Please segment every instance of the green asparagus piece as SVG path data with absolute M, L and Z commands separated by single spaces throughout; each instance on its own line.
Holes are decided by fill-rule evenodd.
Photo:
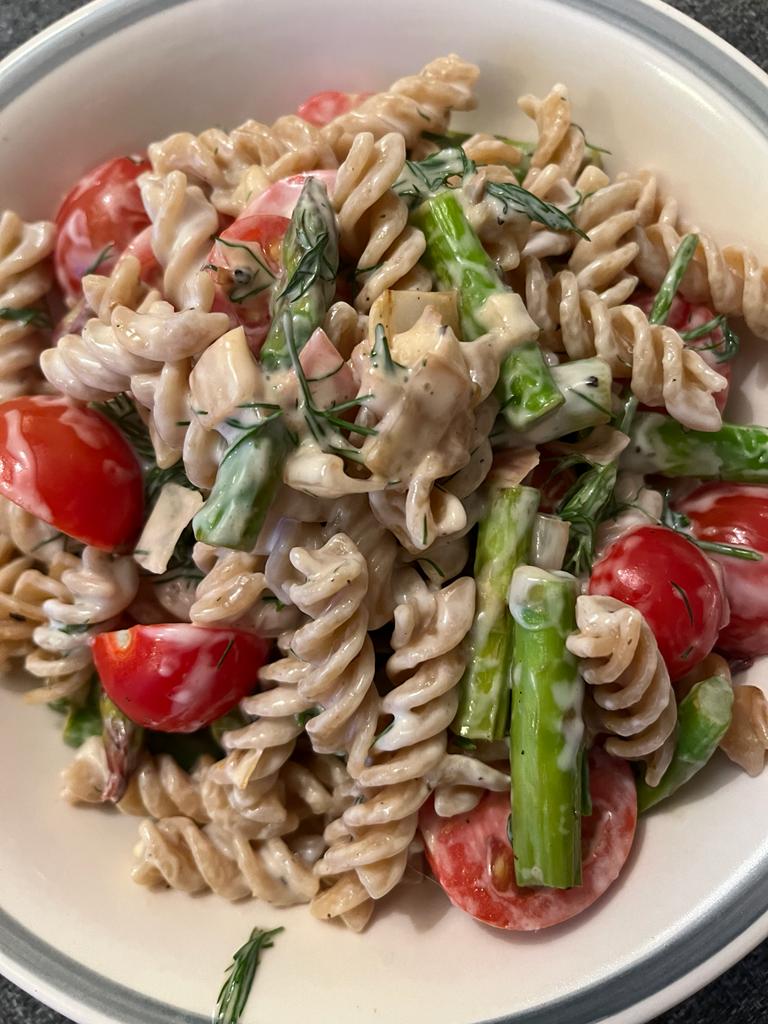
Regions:
M 467 219 L 458 197 L 449 189 L 428 199 L 413 214 L 414 221 L 424 233 L 427 245 L 425 259 L 436 278 L 439 287 L 444 290 L 453 289 L 457 290 L 460 321 L 464 340 L 471 341 L 483 334 L 486 330 L 476 317 L 489 296 L 507 290 L 478 237 Z
M 145 738 L 147 750 L 153 754 L 169 754 L 186 772 L 191 772 L 195 767 L 201 758 L 207 756 L 217 760 L 222 757 L 222 748 L 212 735 L 212 728 L 204 728 L 192 733 L 167 733 L 152 731 L 146 731 Z
M 534 340 L 521 345 L 511 352 L 502 365 L 496 390 L 498 395 L 503 396 L 501 411 L 507 422 L 515 431 L 524 431 L 545 416 L 564 404 L 565 398 L 555 383 L 552 371 L 546 362 L 540 347 Z
M 583 724 L 581 713 L 583 686 L 575 657 L 566 649 L 566 638 L 575 628 L 576 579 L 570 575 L 524 566 L 515 569 L 508 599 L 514 622 L 513 697 L 510 740 L 512 791 L 512 829 L 517 883 L 522 886 L 572 887 L 581 883 L 581 843 Z
M 214 486 L 207 500 L 193 520 L 195 538 L 211 545 L 248 551 L 253 548 L 281 480 L 283 463 L 293 444 L 291 437 L 279 417 L 268 418 L 257 422 L 251 430 L 226 452 L 219 466 Z
M 696 684 L 680 703 L 678 709 L 678 729 L 675 751 L 672 761 L 657 786 L 652 787 L 640 779 L 637 784 L 638 810 L 643 812 L 670 796 L 693 777 L 709 761 L 730 725 L 733 700 L 732 684 L 723 676 L 714 676 Z
M 283 243 L 284 283 L 273 301 L 273 320 L 259 359 L 266 371 L 289 368 L 292 361 L 285 329 L 291 330 L 294 352 L 300 351 L 323 319 L 334 293 L 339 260 L 336 218 L 323 184 L 311 176 L 305 183 L 291 219 L 291 224 Z M 249 551 L 255 542 L 281 481 L 283 463 L 294 442 L 278 411 L 253 421 L 247 431 L 235 439 L 223 457 L 209 498 L 194 519 L 195 538 L 211 545 Z
M 261 363 L 267 371 L 288 367 L 290 360 L 283 327 L 285 312 L 290 313 L 296 347 L 300 351 L 322 320 L 333 298 L 339 266 L 338 233 L 335 215 L 324 186 L 318 179 L 311 177 L 306 181 L 292 215 L 290 227 L 283 240 L 282 255 L 284 284 L 273 300 L 272 323 L 260 355 Z
M 760 426 L 746 426 L 724 423 L 718 431 L 708 432 L 689 430 L 668 416 L 658 413 L 638 413 L 631 434 L 631 443 L 622 455 L 622 468 L 641 473 L 658 473 L 671 477 L 688 476 L 745 483 L 768 483 L 768 428 Z
M 139 757 L 144 745 L 144 730 L 134 722 L 103 692 L 100 699 L 100 709 L 103 729 L 102 733 L 108 769 L 108 774 L 101 800 L 117 803 L 124 795 L 130 778 L 138 764 Z
M 533 525 L 539 502 L 539 492 L 533 488 L 518 485 L 495 492 L 486 515 L 479 527 L 474 569 L 477 591 L 476 613 L 469 640 L 470 659 L 460 685 L 460 703 L 452 728 L 455 733 L 465 738 L 490 740 L 503 738 L 506 733 L 509 709 L 512 620 L 506 604 L 507 593 L 514 568 L 527 560 Z
M 612 396 L 611 392 L 612 376 L 608 364 L 598 357 L 578 360 L 552 367 L 550 372 L 555 387 L 563 396 L 564 402 L 550 414 L 525 431 L 525 440 L 534 444 L 540 444 L 560 438 L 566 434 L 609 422 L 612 414 L 611 406 Z M 507 359 L 514 356 L 514 351 Z
M 95 676 L 81 705 L 67 701 L 66 716 L 62 734 L 62 738 L 67 745 L 73 747 L 80 747 L 89 737 L 101 735 L 102 731 L 102 721 L 99 703 L 101 688 Z

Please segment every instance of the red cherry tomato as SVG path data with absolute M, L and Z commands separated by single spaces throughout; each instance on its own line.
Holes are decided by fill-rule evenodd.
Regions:
M 299 106 L 297 112 L 299 117 L 318 127 L 323 127 L 336 118 L 352 110 L 365 100 L 372 93 L 348 93 L 330 90 L 316 92 Z
M 259 669 L 266 659 L 267 643 L 259 636 L 233 628 L 205 628 L 184 622 L 156 625 L 138 625 L 131 628 L 97 635 L 92 642 L 94 662 L 104 689 L 117 706 L 137 724 L 166 732 L 193 732 L 227 713 L 256 686 Z
M 739 485 L 724 483 L 709 483 L 700 487 L 678 504 L 677 509 L 690 518 L 692 532 L 698 539 L 750 547 L 764 555 L 763 561 L 748 561 L 728 556 L 711 555 L 722 568 L 726 595 L 730 606 L 730 620 L 719 634 L 718 646 L 731 655 L 753 657 L 768 654 L 768 487 Z
M 36 396 L 12 399 L 0 405 L 0 494 L 67 535 L 101 549 L 110 550 L 129 543 L 141 529 L 143 518 L 143 494 L 142 473 L 134 451 L 115 426 L 99 413 L 60 397 Z
M 283 217 L 290 218 L 306 181 L 310 177 L 316 178 L 325 186 L 328 193 L 332 194 L 337 174 L 337 170 L 314 170 L 309 172 L 295 175 L 279 180 L 258 195 L 248 204 L 238 220 L 257 214 L 267 214 Z
M 65 197 L 56 215 L 57 239 L 54 260 L 58 281 L 65 294 L 74 297 L 79 295 L 81 278 L 89 267 L 93 266 L 101 254 L 105 255 L 98 268 L 100 273 L 109 273 L 123 250 L 150 222 L 143 205 L 136 178 L 151 167 L 148 162 L 127 157 L 118 157 L 101 164 L 83 177 Z
M 609 756 L 597 747 L 590 754 L 590 785 L 593 813 L 582 821 L 582 885 L 568 890 L 518 886 L 514 879 L 514 853 L 507 837 L 507 820 L 511 809 L 507 793 L 488 793 L 473 811 L 446 819 L 437 817 L 431 799 L 420 813 L 420 826 L 431 869 L 453 904 L 486 924 L 514 931 L 532 931 L 560 924 L 583 911 L 602 895 L 619 875 L 631 849 L 637 820 L 636 791 L 632 773 L 626 762 Z
M 663 527 L 643 527 L 620 538 L 609 547 L 603 556 L 593 567 L 588 593 L 609 595 L 641 611 L 653 632 L 672 679 L 677 679 L 695 666 L 712 650 L 724 618 L 724 599 L 718 575 L 707 557 L 690 541 L 678 533 Z
M 152 229 L 150 225 L 139 232 L 125 247 L 124 254 L 132 255 L 139 260 L 141 267 L 141 278 L 151 286 L 160 286 L 162 282 L 161 275 L 161 269 L 154 254 L 151 243 L 151 237 Z
M 717 315 L 706 305 L 689 303 L 678 294 L 673 298 L 666 324 L 680 333 L 692 331 L 712 321 Z M 686 342 L 686 346 L 699 352 L 704 360 L 730 384 L 732 366 L 730 361 L 718 361 L 718 353 L 722 355 L 724 340 L 722 328 L 717 328 L 702 337 Z M 648 315 L 655 301 L 655 294 L 651 292 L 642 292 L 632 300 Z M 722 413 L 727 403 L 729 387 L 714 395 L 717 407 Z
M 213 311 L 227 313 L 235 326 L 244 326 L 250 347 L 257 354 L 268 332 L 271 319 L 270 302 L 272 287 L 280 271 L 282 240 L 290 224 L 289 218 L 268 214 L 243 214 L 220 234 L 208 255 L 207 268 L 217 282 Z

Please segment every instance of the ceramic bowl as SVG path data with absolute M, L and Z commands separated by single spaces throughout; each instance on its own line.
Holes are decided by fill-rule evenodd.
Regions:
M 72 753 L 61 745 L 56 716 L 25 704 L 13 680 L 0 690 L 0 908 L 0 970 L 38 997 L 81 1024 L 205 1024 L 230 955 L 255 924 L 287 928 L 265 961 L 244 1021 L 383 1021 L 411 1024 L 640 1022 L 704 985 L 768 934 L 768 774 L 753 781 L 721 760 L 642 825 L 629 863 L 619 882 L 592 910 L 567 925 L 535 936 L 497 933 L 455 910 L 433 882 L 397 890 L 362 937 L 315 921 L 303 908 L 278 912 L 267 906 L 144 891 L 128 878 L 137 821 L 97 810 L 75 810 L 58 801 L 58 773 Z M 611 149 L 610 169 L 654 168 L 691 221 L 707 226 L 722 242 L 749 242 L 767 258 L 768 216 L 764 184 L 768 155 L 768 79 L 732 48 L 667 6 L 645 0 L 390 0 L 382 6 L 343 0 L 98 0 L 37 37 L 0 65 L 0 197 L 26 217 L 50 217 L 63 190 L 86 169 L 112 154 L 136 150 L 174 130 L 235 125 L 249 116 L 268 121 L 320 88 L 377 89 L 444 52 L 456 51 L 481 65 L 480 109 L 468 122 L 517 137 L 530 131 L 514 102 L 520 92 L 544 93 L 555 81 L 569 84 L 576 115 L 592 141 Z M 768 424 L 764 363 L 753 350 L 739 364 L 735 409 L 741 416 Z

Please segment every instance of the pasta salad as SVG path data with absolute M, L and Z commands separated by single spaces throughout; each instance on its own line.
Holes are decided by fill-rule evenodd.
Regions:
M 768 649 L 768 429 L 727 423 L 727 395 L 743 329 L 768 339 L 768 273 L 752 252 L 689 228 L 650 171 L 607 173 L 608 155 L 573 121 L 566 87 L 518 101 L 535 128 L 533 142 L 451 129 L 451 112 L 473 110 L 478 68 L 452 54 L 376 94 L 320 93 L 273 123 L 177 134 L 92 169 L 65 196 L 53 222 L 26 222 L 10 211 L 0 219 L 0 661 L 23 666 L 38 681 L 26 698 L 62 714 L 64 740 L 78 750 L 64 774 L 64 796 L 74 804 L 109 805 L 141 819 L 132 877 L 141 885 L 308 906 L 315 917 L 362 930 L 379 901 L 408 877 L 430 871 L 456 906 L 491 926 L 524 931 L 560 924 L 591 905 L 619 875 L 632 845 L 638 815 L 672 796 L 720 750 L 752 775 L 761 772 L 768 746 L 768 706 L 760 688 L 732 682 L 731 674 Z M 274 934 L 259 933 L 247 946 L 255 960 Z

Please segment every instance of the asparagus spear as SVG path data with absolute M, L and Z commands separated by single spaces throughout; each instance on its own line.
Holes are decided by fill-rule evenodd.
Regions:
M 641 473 L 659 473 L 671 477 L 686 476 L 746 483 L 768 483 L 768 428 L 760 426 L 746 426 L 724 423 L 718 432 L 691 431 L 664 414 L 649 412 L 637 415 L 631 434 L 631 442 L 622 457 L 622 468 Z
M 656 787 L 651 787 L 643 780 L 637 781 L 638 811 L 645 811 L 672 794 L 694 776 L 710 759 L 730 725 L 733 700 L 732 684 L 722 676 L 714 676 L 696 684 L 680 703 L 678 709 L 678 729 L 675 752 L 672 761 Z
M 293 444 L 291 437 L 280 419 L 269 417 L 258 421 L 249 431 L 227 450 L 219 466 L 213 488 L 206 502 L 194 518 L 193 525 L 196 539 L 212 545 L 240 550 L 252 550 L 281 480 L 283 463 Z
M 539 502 L 539 492 L 533 488 L 518 485 L 495 492 L 488 512 L 479 527 L 474 569 L 477 591 L 476 613 L 469 640 L 470 658 L 460 685 L 460 703 L 452 728 L 458 735 L 471 739 L 500 740 L 506 733 L 509 708 L 512 621 L 505 603 L 514 568 L 527 560 L 533 525 Z
M 438 285 L 444 290 L 453 289 L 457 291 L 461 326 L 464 340 L 471 341 L 483 334 L 486 329 L 476 316 L 491 295 L 510 290 L 501 281 L 492 261 L 469 222 L 455 193 L 447 189 L 428 199 L 413 213 L 413 219 L 424 233 L 427 245 L 425 257 L 437 280 Z
M 517 883 L 522 886 L 572 887 L 581 883 L 581 846 L 583 723 L 581 713 L 583 686 L 575 659 L 566 648 L 566 636 L 575 629 L 576 579 L 566 573 L 552 573 L 528 565 L 515 570 L 508 598 L 514 622 L 513 699 L 510 742 L 512 790 L 512 829 Z
M 498 395 L 506 396 L 502 403 L 501 412 L 511 427 L 517 431 L 524 431 L 543 417 L 553 412 L 564 403 L 565 399 L 555 382 L 552 371 L 547 365 L 538 344 L 532 340 L 521 345 L 511 352 L 502 365 L 497 390 Z
M 609 422 L 612 414 L 611 406 L 612 398 L 611 390 L 612 378 L 609 366 L 601 358 L 594 357 L 575 361 L 552 367 L 550 372 L 554 385 L 564 399 L 558 408 L 525 431 L 525 442 L 539 444 L 554 440 L 566 434 Z
M 283 273 L 285 283 L 274 299 L 271 326 L 260 355 L 261 363 L 267 371 L 291 366 L 284 330 L 284 313 L 290 313 L 296 347 L 300 351 L 321 322 L 334 296 L 339 262 L 337 223 L 325 186 L 317 179 L 310 176 L 305 183 L 291 218 L 291 225 L 284 238 L 282 250 Z
M 144 739 L 144 730 L 129 719 L 111 700 L 106 694 L 102 693 L 100 701 L 100 708 L 103 727 L 103 738 L 109 772 L 102 794 L 102 800 L 117 803 L 124 795 L 131 775 L 137 766 Z
M 66 710 L 67 714 L 63 729 L 62 737 L 67 746 L 80 747 L 88 737 L 102 735 L 102 723 L 100 707 L 100 685 L 95 675 L 84 701 L 79 704 L 67 702 Z
M 323 184 L 310 176 L 303 187 L 283 243 L 284 284 L 274 299 L 272 324 L 259 358 L 267 372 L 291 367 L 291 356 L 286 335 L 286 326 L 292 331 L 294 350 L 299 352 L 320 323 L 333 297 L 338 266 L 338 234 L 335 216 Z M 252 548 L 281 481 L 283 463 L 294 442 L 277 409 L 269 415 L 256 411 L 244 434 L 235 437 L 220 464 L 215 483 L 208 500 L 194 518 L 195 538 L 212 545 L 244 550 Z
M 488 330 L 483 323 L 483 309 L 490 296 L 511 292 L 501 280 L 492 261 L 469 222 L 454 191 L 446 190 L 428 198 L 412 215 L 415 222 L 423 230 L 427 244 L 425 258 L 442 289 L 456 289 L 463 341 L 474 340 Z M 511 423 L 518 413 L 528 425 L 560 405 L 550 371 L 538 346 L 532 341 L 522 356 L 512 351 L 501 366 L 496 394 Z M 524 363 L 528 386 L 521 390 L 516 379 Z

